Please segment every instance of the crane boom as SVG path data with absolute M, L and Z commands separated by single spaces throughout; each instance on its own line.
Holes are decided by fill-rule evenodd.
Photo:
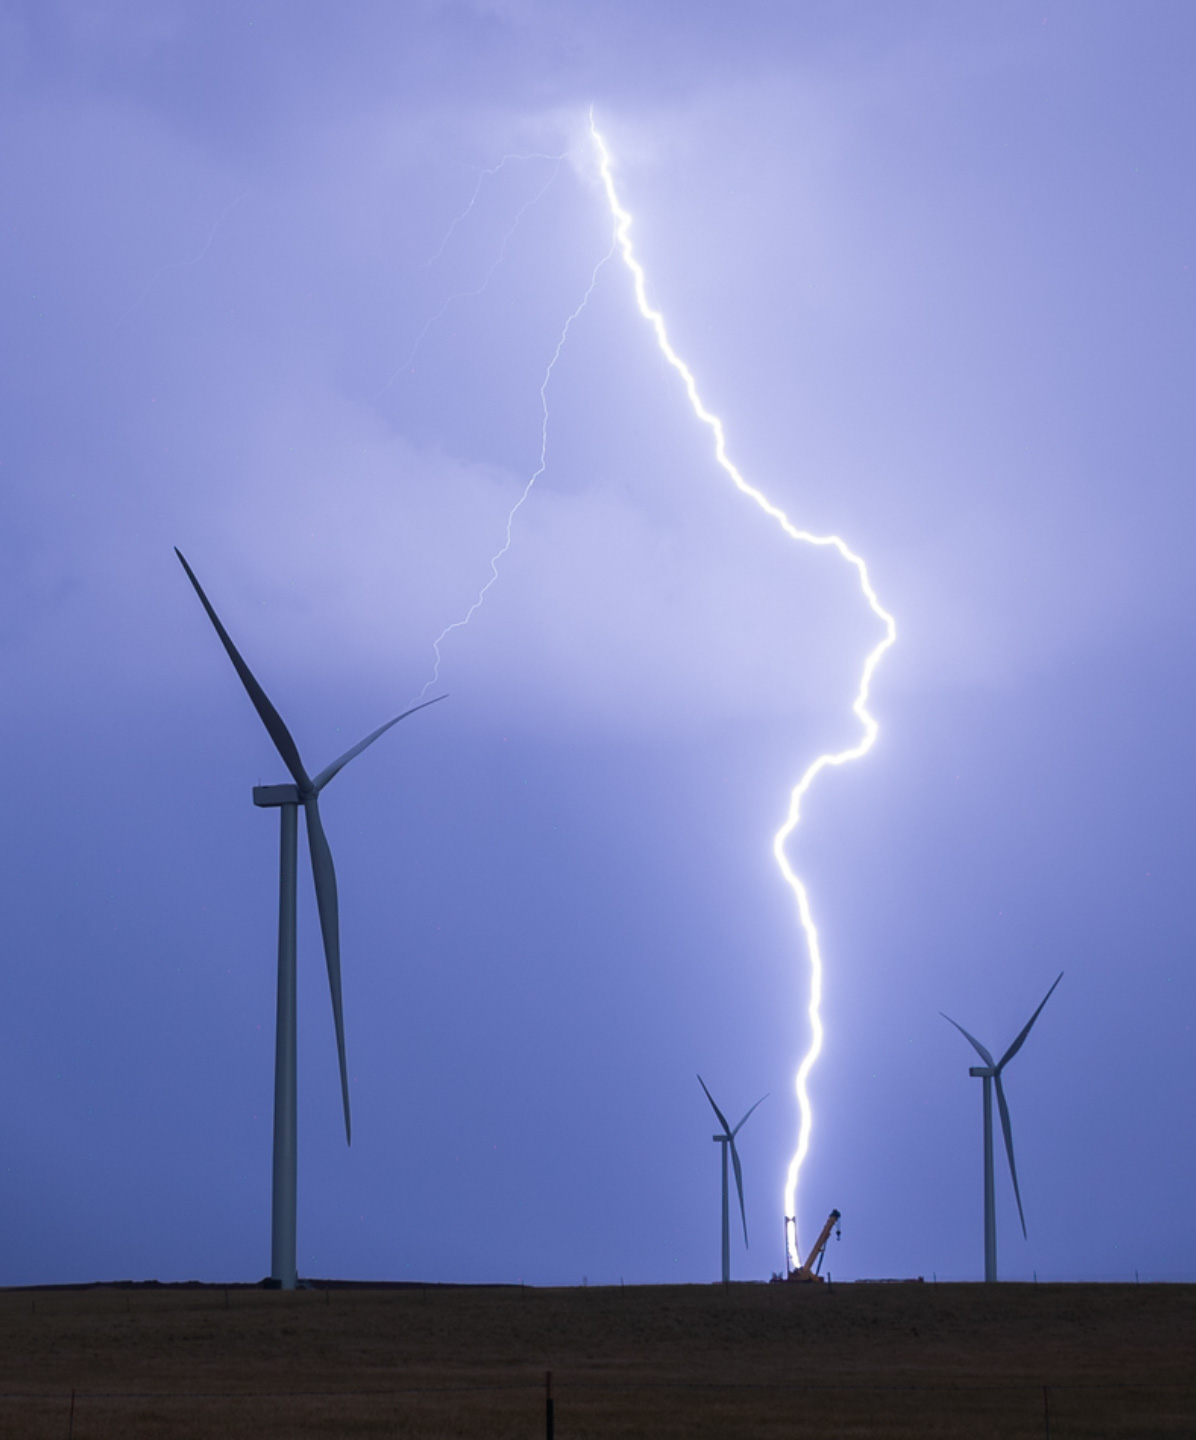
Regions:
M 806 1282 L 820 1281 L 824 1278 L 818 1273 L 827 1243 L 840 1218 L 840 1212 L 836 1208 L 830 1212 L 826 1222 L 803 1264 L 788 1276 L 789 1281 Z

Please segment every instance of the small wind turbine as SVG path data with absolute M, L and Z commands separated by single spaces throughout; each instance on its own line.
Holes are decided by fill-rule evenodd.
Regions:
M 969 1067 L 969 1075 L 983 1079 L 984 1195 L 985 1281 L 996 1282 L 997 1276 L 992 1107 L 992 1092 L 995 1087 L 1009 1166 L 1024 1237 L 1026 1229 L 1016 1171 L 1010 1118 L 1001 1080 L 1002 1070 L 1023 1045 L 1032 1027 L 1062 977 L 1062 971 L 1034 1013 L 999 1062 L 995 1062 L 989 1051 L 957 1022 L 940 1012 L 969 1042 L 984 1060 L 986 1065 Z
M 713 1140 L 722 1146 L 722 1282 L 727 1285 L 730 1281 L 730 1245 L 728 1167 L 728 1149 L 733 1163 L 746 1247 L 748 1240 L 743 1192 L 741 1164 L 735 1145 L 735 1137 L 750 1116 L 767 1095 L 758 1100 L 732 1129 L 711 1095 L 699 1073 L 699 1081 L 723 1129 L 724 1134 L 712 1136 Z
M 295 743 L 286 726 L 236 648 L 183 555 L 175 551 L 258 714 L 295 783 L 253 787 L 253 801 L 259 807 L 280 809 L 281 841 L 273 1149 L 271 1278 L 275 1286 L 286 1289 L 296 1288 L 297 1097 L 296 920 L 298 808 L 304 808 L 315 891 L 329 981 L 337 1045 L 347 1144 L 352 1134 L 342 1006 L 337 886 L 331 853 L 319 815 L 318 794 L 341 769 L 399 721 L 436 700 L 410 708 L 377 729 L 312 778 L 306 772 Z

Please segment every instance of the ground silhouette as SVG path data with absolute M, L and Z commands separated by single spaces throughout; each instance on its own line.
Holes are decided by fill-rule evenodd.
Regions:
M 659 1286 L 566 1288 L 316 1284 L 290 1294 L 253 1287 L 124 1285 L 0 1290 L 0 1437 L 254 1437 L 512 1437 L 546 1434 L 545 1373 L 551 1370 L 557 1440 L 614 1437 L 740 1440 L 843 1436 L 927 1440 L 931 1437 L 1192 1437 L 1196 1432 L 1196 1286 L 895 1284 Z

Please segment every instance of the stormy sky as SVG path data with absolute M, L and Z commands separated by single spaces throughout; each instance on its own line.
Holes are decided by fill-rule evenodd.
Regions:
M 1000 1054 L 1061 970 L 1067 973 L 1007 1078 L 1028 1240 L 998 1159 L 1002 1274 L 1070 1279 L 1193 1279 L 1194 18 L 1186 4 L 6 1 L 0 5 L 0 734 L 7 759 L 0 835 L 0 1284 L 155 1276 L 254 1280 L 268 1271 L 277 830 L 250 788 L 286 776 L 172 553 L 179 545 L 315 770 L 413 700 L 435 673 L 434 645 L 489 577 L 512 508 L 544 460 L 483 606 L 444 640 L 437 684 L 450 698 L 382 739 L 329 786 L 323 814 L 339 872 L 354 1129 L 347 1151 L 310 876 L 300 873 L 300 1274 L 537 1283 L 699 1281 L 717 1278 L 719 1157 L 697 1071 L 733 1119 L 769 1092 L 741 1136 L 751 1248 L 733 1247 L 733 1274 L 762 1279 L 782 1266 L 782 1187 L 797 1128 L 794 1069 L 808 1042 L 809 966 L 787 890 L 770 855 L 791 786 L 818 752 L 854 743 L 851 706 L 863 657 L 876 642 L 855 578 L 833 555 L 797 547 L 743 501 L 637 311 L 586 133 L 591 105 L 676 348 L 722 420 L 734 463 L 800 525 L 840 533 L 867 561 L 899 639 L 876 675 L 867 758 L 819 780 L 788 853 L 808 886 L 825 953 L 825 1048 L 810 1080 L 815 1131 L 799 1194 L 802 1237 L 843 1212 L 828 1266 L 839 1277 L 982 1273 L 980 1085 L 941 1010 Z

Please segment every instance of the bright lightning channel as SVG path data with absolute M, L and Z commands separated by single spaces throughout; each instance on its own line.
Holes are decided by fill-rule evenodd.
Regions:
M 833 548 L 856 571 L 860 587 L 870 609 L 883 624 L 883 637 L 866 657 L 852 709 L 863 729 L 859 743 L 845 750 L 820 754 L 809 766 L 791 791 L 786 819 L 773 838 L 773 854 L 782 875 L 794 895 L 810 961 L 810 997 L 807 1011 L 811 1040 L 795 1076 L 795 1091 L 800 1115 L 797 1147 L 788 1167 L 784 1196 L 784 1216 L 793 1218 L 792 1241 L 786 1224 L 786 1241 L 792 1266 L 800 1265 L 796 1199 L 800 1171 L 809 1149 L 813 1119 L 807 1080 L 824 1044 L 821 1011 L 824 963 L 806 888 L 787 857 L 787 843 L 799 824 L 802 801 L 819 773 L 865 756 L 875 742 L 879 726 L 867 708 L 874 671 L 897 637 L 894 617 L 882 607 L 872 585 L 865 562 L 837 535 L 816 535 L 793 524 L 784 511 L 744 478 L 727 454 L 723 424 L 701 401 L 693 374 L 671 345 L 661 312 L 648 303 L 645 272 L 635 255 L 630 236 L 632 217 L 619 200 L 613 179 L 610 154 L 590 112 L 590 134 L 599 157 L 601 177 L 615 225 L 615 242 L 632 277 L 638 309 L 653 330 L 661 353 L 681 378 L 695 417 L 712 432 L 716 461 L 737 488 L 780 526 L 791 539 L 808 545 Z

